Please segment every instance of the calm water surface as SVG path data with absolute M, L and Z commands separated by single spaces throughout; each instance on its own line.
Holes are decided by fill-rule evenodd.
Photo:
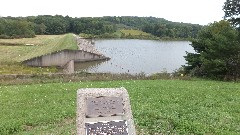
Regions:
M 121 39 L 117 40 L 97 40 L 95 43 L 96 48 L 105 55 L 111 58 L 109 61 L 92 62 L 84 63 L 85 64 L 77 63 L 75 65 L 75 70 L 77 71 L 98 72 L 102 72 L 107 73 L 105 72 L 116 73 L 129 73 L 133 74 L 140 73 L 144 72 L 146 74 L 150 74 L 162 72 L 164 71 L 171 72 L 179 68 L 186 63 L 185 59 L 182 57 L 186 55 L 186 51 L 193 52 L 193 48 L 189 44 L 191 43 L 187 41 L 158 41 L 148 40 L 126 39 Z

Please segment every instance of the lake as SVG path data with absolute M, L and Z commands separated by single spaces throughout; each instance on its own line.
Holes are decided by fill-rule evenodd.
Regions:
M 106 56 L 112 58 L 108 61 L 104 61 L 81 63 L 75 63 L 75 68 L 76 72 L 83 71 L 95 73 L 128 73 L 133 74 L 144 73 L 147 75 L 154 74 L 152 73 L 168 72 L 170 73 L 176 70 L 186 63 L 184 57 L 186 55 L 186 51 L 190 52 L 194 52 L 193 48 L 189 44 L 191 43 L 187 41 L 161 41 L 149 40 L 127 39 L 119 39 L 115 40 L 97 40 L 95 43 L 96 48 Z

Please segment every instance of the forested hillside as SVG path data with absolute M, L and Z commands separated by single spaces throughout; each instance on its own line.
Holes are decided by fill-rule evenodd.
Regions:
M 52 35 L 68 33 L 74 33 L 78 34 L 82 33 L 87 34 L 98 35 L 111 34 L 119 30 L 125 29 L 129 29 L 140 30 L 151 34 L 157 37 L 162 38 L 168 37 L 169 38 L 195 38 L 197 33 L 203 26 L 195 24 L 191 24 L 174 22 L 169 21 L 162 18 L 148 17 L 135 17 L 131 16 L 115 17 L 105 16 L 107 17 L 89 17 L 73 18 L 68 16 L 54 15 L 56 16 L 44 15 L 39 16 L 19 17 L 0 17 L 0 38 L 14 38 L 33 37 L 37 34 L 43 34 Z

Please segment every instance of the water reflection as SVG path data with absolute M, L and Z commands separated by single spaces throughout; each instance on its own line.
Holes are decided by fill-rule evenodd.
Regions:
M 92 69 L 92 70 L 97 69 L 95 68 L 102 64 L 103 63 L 107 61 L 105 60 L 101 60 L 99 61 L 82 62 L 75 62 L 74 64 L 74 68 L 76 72 L 85 72 Z
M 131 40 L 128 39 L 124 40 L 121 39 L 117 40 L 97 40 L 95 44 L 96 48 L 105 55 L 111 58 L 109 61 L 98 63 L 94 65 L 95 61 L 87 64 L 90 68 L 89 68 L 84 71 L 93 72 L 100 72 L 121 73 L 125 73 L 136 74 L 144 72 L 144 73 L 149 74 L 157 73 L 165 71 L 169 72 L 173 72 L 175 70 L 179 68 L 186 63 L 186 62 L 183 56 L 187 55 L 185 51 L 194 52 L 192 47 L 190 46 L 190 42 L 184 41 L 163 41 L 141 40 L 135 40 L 137 39 Z M 78 70 L 77 68 L 76 66 L 76 70 Z

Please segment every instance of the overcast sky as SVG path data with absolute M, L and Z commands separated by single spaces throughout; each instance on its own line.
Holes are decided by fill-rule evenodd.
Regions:
M 137 16 L 146 17 L 151 16 L 155 17 L 164 18 L 170 21 L 190 23 L 206 25 L 206 24 L 221 20 L 225 14 L 222 10 L 223 3 L 227 0 L 2 0 L 0 3 L 0 16 L 15 16 L 13 17 L 22 16 L 26 16 L 49 15 L 56 15 L 56 14 L 65 16 L 68 15 L 72 17 L 88 17 L 111 16 Z

